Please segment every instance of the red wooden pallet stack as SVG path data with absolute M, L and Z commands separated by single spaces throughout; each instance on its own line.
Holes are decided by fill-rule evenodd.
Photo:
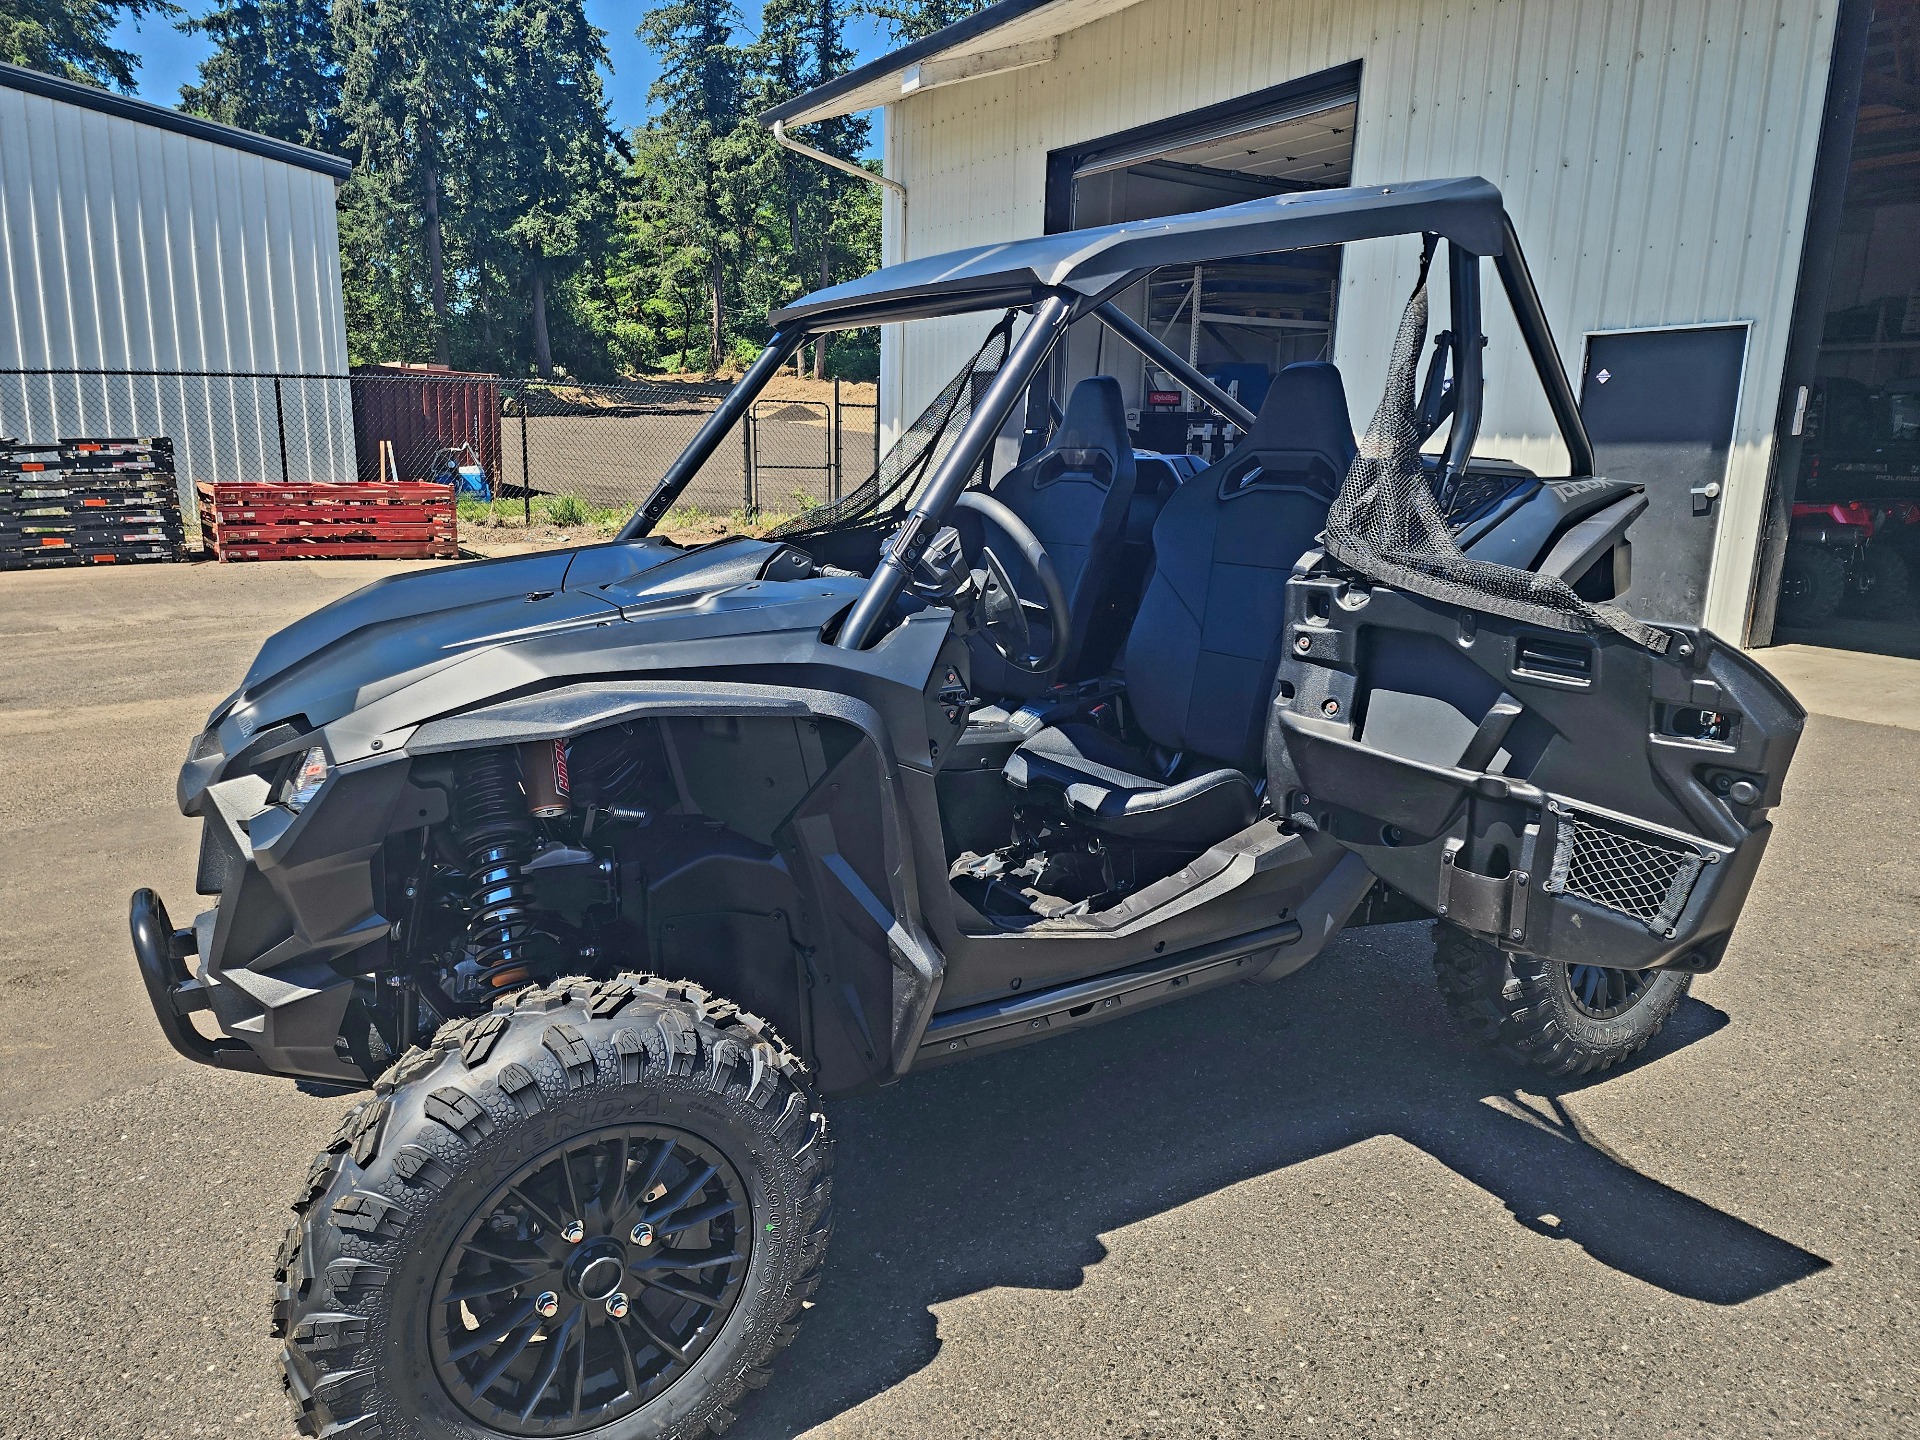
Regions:
M 249 483 L 200 483 L 197 487 L 203 540 L 221 561 L 362 558 L 452 558 L 458 555 L 456 514 L 452 487 L 430 482 L 386 481 L 348 484 Z

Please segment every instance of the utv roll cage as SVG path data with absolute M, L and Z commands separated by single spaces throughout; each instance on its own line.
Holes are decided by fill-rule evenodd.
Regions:
M 1480 427 L 1483 397 L 1481 260 L 1492 260 L 1576 475 L 1593 474 L 1594 453 L 1534 282 L 1497 187 L 1481 177 L 1467 177 L 1266 197 L 1201 213 L 1068 232 L 908 261 L 818 292 L 770 315 L 774 331 L 766 346 L 620 532 L 622 541 L 649 535 L 774 375 L 808 337 L 839 330 L 993 310 L 1027 310 L 1032 317 L 887 542 L 866 589 L 834 639 L 840 648 L 864 649 L 986 452 L 1068 328 L 1090 316 L 1244 430 L 1253 424 L 1253 413 L 1119 308 L 1115 297 L 1156 269 L 1415 234 L 1446 240 L 1451 328 L 1441 336 L 1422 394 L 1423 421 L 1430 436 L 1449 416 L 1453 421 L 1438 481 L 1444 493 L 1465 474 Z
M 1696 626 L 1653 627 L 1622 608 L 1641 487 L 1592 475 L 1594 456 L 1499 193 L 1480 179 L 1313 192 L 921 260 L 813 295 L 774 315 L 772 340 L 615 542 L 390 575 L 281 630 L 187 748 L 177 800 L 203 826 L 195 889 L 215 904 L 178 931 L 152 889 L 131 897 L 132 945 L 162 1031 L 191 1060 L 372 1090 L 309 1170 L 275 1268 L 274 1315 L 299 1428 L 311 1435 L 656 1436 L 717 1433 L 802 1317 L 831 1229 L 829 1099 L 1119 1019 L 1228 984 L 1284 980 L 1346 926 L 1432 918 L 1440 994 L 1462 1025 L 1549 1075 L 1591 1074 L 1639 1052 L 1723 954 L 1758 868 L 1804 714 L 1758 663 Z M 836 329 L 993 310 L 988 335 L 856 489 L 761 534 L 693 548 L 646 537 L 803 338 Z M 1337 365 L 1285 365 L 1253 414 L 1117 307 L 1152 270 L 1405 234 L 1423 238 L 1375 416 L 1358 444 Z M 1244 430 L 1219 459 L 1189 471 L 1136 446 L 1118 376 L 1089 375 L 1054 409 L 1049 355 L 1091 316 Z M 1482 418 L 1481 260 L 1499 273 L 1573 465 L 1564 479 L 1472 454 Z M 1445 240 L 1453 325 L 1428 352 L 1429 290 Z M 988 463 L 1024 394 L 1022 461 L 994 475 Z

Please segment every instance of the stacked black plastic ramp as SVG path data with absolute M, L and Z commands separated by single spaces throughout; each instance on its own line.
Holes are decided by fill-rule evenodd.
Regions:
M 0 439 L 0 570 L 171 561 L 184 559 L 184 533 L 176 478 L 173 442 L 167 437 L 63 439 L 56 445 L 27 445 Z

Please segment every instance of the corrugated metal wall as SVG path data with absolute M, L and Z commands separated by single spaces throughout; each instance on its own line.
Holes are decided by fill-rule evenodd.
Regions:
M 1355 183 L 1479 173 L 1502 186 L 1576 384 L 1586 331 L 1723 321 L 1752 323 L 1748 366 L 1709 593 L 1707 624 L 1725 635 L 1743 635 L 1835 17 L 1835 0 L 1148 0 L 1065 36 L 1054 63 L 920 94 L 888 109 L 887 170 L 910 187 L 908 247 L 914 255 L 1041 232 L 1047 152 L 1359 59 L 1364 62 L 1354 161 Z M 1337 324 L 1336 357 L 1347 376 L 1357 426 L 1371 413 L 1416 256 L 1408 240 L 1349 247 Z M 1490 305 L 1489 400 L 1481 449 L 1542 467 L 1564 462 L 1517 339 L 1497 303 Z M 906 415 L 963 359 L 964 335 L 937 341 L 892 335 L 884 372 Z
M 333 180 L 321 173 L 18 90 L 0 87 L 0 371 L 63 370 L 241 372 L 345 376 L 347 359 Z M 63 436 L 170 432 L 179 444 L 181 480 L 280 479 L 280 430 L 285 425 L 289 479 L 351 479 L 355 473 L 352 428 L 346 380 L 283 383 L 170 378 L 0 374 L 0 431 L 36 442 Z

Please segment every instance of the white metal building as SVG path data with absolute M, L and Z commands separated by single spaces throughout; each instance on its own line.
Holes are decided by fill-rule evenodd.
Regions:
M 334 190 L 350 172 L 346 161 L 274 139 L 14 66 L 0 65 L 0 434 L 39 444 L 65 436 L 171 434 L 177 442 L 181 481 L 282 478 L 298 480 L 346 480 L 355 474 Z
M 1671 563 L 1700 571 L 1681 607 L 1727 636 L 1768 639 L 1810 396 L 1818 397 L 1828 282 L 1855 125 L 1920 119 L 1920 87 L 1896 73 L 1920 28 L 1908 1 L 1821 0 L 1008 0 L 769 113 L 789 126 L 884 105 L 885 172 L 906 190 L 886 196 L 886 259 L 1215 205 L 1290 188 L 1480 174 L 1502 187 L 1577 389 L 1651 363 L 1698 368 L 1706 345 L 1721 357 L 1702 411 L 1725 408 L 1728 434 L 1673 440 L 1705 451 L 1687 461 L 1695 485 L 1704 463 L 1720 480 L 1715 494 L 1658 495 L 1643 525 L 1682 537 Z M 1370 417 L 1418 253 L 1411 239 L 1203 276 L 1160 276 L 1123 301 L 1158 331 L 1190 338 L 1195 360 L 1250 372 L 1324 354 L 1344 371 L 1356 430 Z M 1515 332 L 1490 304 L 1487 407 L 1479 450 L 1547 471 L 1564 463 Z M 883 420 L 900 425 L 963 358 L 981 326 L 955 324 L 941 337 L 904 332 L 883 338 Z M 1150 414 L 1151 376 L 1120 374 L 1131 404 Z M 1918 132 L 1894 143 L 1896 167 L 1920 157 Z M 1887 285 L 1913 285 L 1920 270 L 1904 261 Z

